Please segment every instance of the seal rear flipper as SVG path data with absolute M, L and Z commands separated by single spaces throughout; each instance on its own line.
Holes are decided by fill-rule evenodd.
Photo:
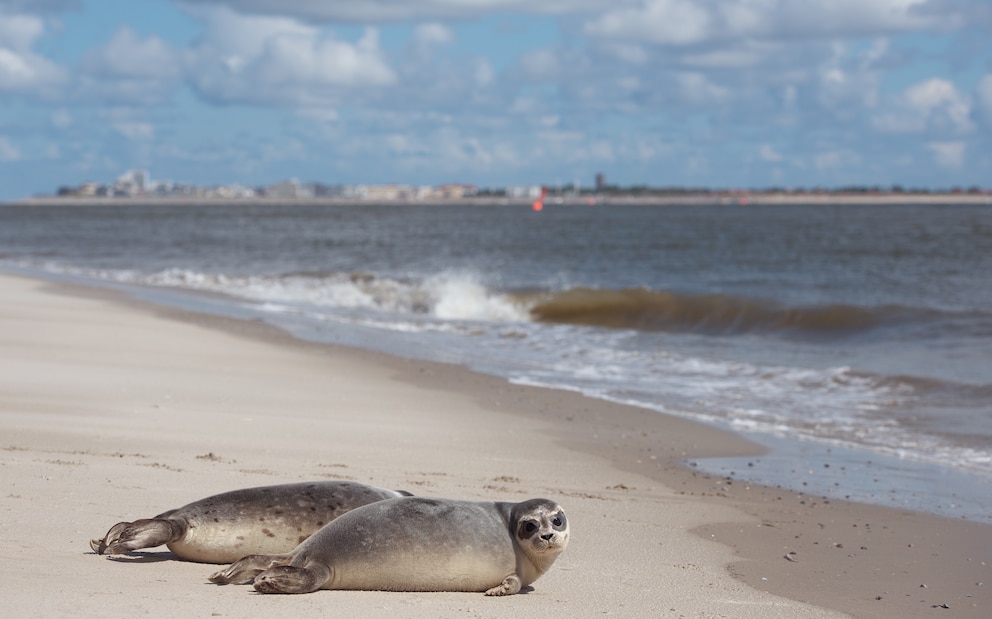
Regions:
M 309 593 L 321 589 L 331 578 L 331 568 L 321 563 L 311 561 L 304 567 L 296 567 L 288 565 L 277 566 L 263 572 L 256 577 L 253 584 L 255 590 L 261 593 L 272 593 L 295 594 Z
M 251 584 L 258 575 L 274 566 L 287 564 L 291 559 L 291 555 L 250 555 L 240 559 L 223 570 L 214 573 L 207 579 L 217 584 Z
M 103 539 L 89 541 L 91 548 L 99 554 L 120 554 L 142 548 L 148 548 L 170 543 L 179 539 L 185 534 L 186 528 L 182 523 L 171 520 L 155 518 L 153 519 L 144 519 L 132 522 L 122 522 L 115 525 L 111 528 Z

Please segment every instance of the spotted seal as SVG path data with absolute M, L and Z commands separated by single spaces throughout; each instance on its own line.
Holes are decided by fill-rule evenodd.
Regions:
M 413 591 L 466 591 L 495 596 L 515 594 L 545 573 L 564 550 L 569 539 L 569 524 L 561 507 L 552 500 L 537 498 L 518 503 L 500 502 L 475 502 L 419 497 L 389 499 L 358 508 L 329 523 L 288 554 L 248 556 L 209 577 L 216 584 L 251 584 L 261 593 L 307 593 L 322 589 Z
M 324 525 L 354 508 L 378 501 L 410 495 L 406 492 L 389 490 L 351 481 L 329 480 L 256 487 L 236 490 L 211 496 L 163 513 L 153 518 L 119 523 L 113 526 L 104 538 L 91 540 L 89 545 L 98 554 L 119 554 L 134 550 L 166 544 L 176 557 L 189 561 L 223 564 L 232 562 L 248 554 L 282 553 L 290 551 Z

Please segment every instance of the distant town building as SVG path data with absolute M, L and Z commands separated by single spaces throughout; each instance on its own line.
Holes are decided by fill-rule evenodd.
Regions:
M 322 183 L 314 183 L 313 188 L 314 197 L 329 198 L 337 198 L 344 197 L 346 187 L 340 184 L 334 185 L 329 185 Z
M 243 199 L 256 197 L 257 193 L 255 189 L 236 184 L 231 185 L 227 185 L 210 188 L 206 190 L 205 197 L 211 197 L 225 199 Z
M 406 199 L 412 198 L 412 188 L 401 185 L 391 184 L 385 185 L 374 185 L 365 187 L 364 199 L 380 201 L 388 201 Z
M 597 173 L 595 177 L 595 187 L 597 191 L 601 191 L 605 189 L 606 183 L 605 174 L 601 173 Z
M 506 188 L 506 197 L 513 199 L 535 199 L 541 196 L 541 186 L 534 185 L 536 186 L 516 186 Z
M 275 183 L 264 187 L 263 192 L 264 196 L 271 198 L 291 199 L 308 198 L 313 197 L 314 192 L 312 186 L 302 185 L 298 179 L 293 178 L 287 180 Z
M 447 199 L 461 199 L 467 197 L 477 195 L 478 189 L 475 185 L 469 184 L 445 184 L 437 187 L 436 192 L 438 198 Z
M 115 195 L 134 196 L 146 194 L 146 186 L 148 183 L 148 171 L 136 169 L 131 169 L 118 177 L 112 187 L 112 191 L 109 195 Z

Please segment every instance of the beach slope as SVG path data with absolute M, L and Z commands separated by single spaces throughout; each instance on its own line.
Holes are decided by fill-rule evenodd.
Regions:
M 777 490 L 745 488 L 677 467 L 679 459 L 710 454 L 757 453 L 756 448 L 732 435 L 681 420 L 554 391 L 514 386 L 458 368 L 300 342 L 263 325 L 142 306 L 112 291 L 94 290 L 0 275 L 0 528 L 3 538 L 0 590 L 6 616 L 310 616 L 417 617 L 767 617 L 908 616 L 984 616 L 989 612 L 988 539 L 968 544 L 977 533 L 992 533 L 992 527 L 910 514 L 890 522 L 893 511 L 850 504 L 838 507 Z M 96 556 L 87 544 L 118 521 L 148 517 L 208 495 L 236 488 L 317 479 L 350 479 L 428 496 L 514 502 L 541 495 L 561 502 L 571 522 L 570 548 L 527 593 L 500 599 L 461 593 L 320 592 L 299 596 L 263 596 L 248 587 L 212 585 L 205 580 L 215 567 L 176 560 L 164 547 L 120 557 Z M 873 523 L 843 550 L 829 545 L 851 521 Z M 874 552 L 868 572 L 880 575 L 876 587 L 857 571 L 868 562 L 830 556 Z M 801 549 L 787 561 L 790 543 Z M 894 555 L 916 538 L 919 545 Z M 936 533 L 939 545 L 925 545 Z

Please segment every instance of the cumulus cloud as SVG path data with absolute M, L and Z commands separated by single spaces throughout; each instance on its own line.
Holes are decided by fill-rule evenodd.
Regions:
M 101 126 L 108 128 L 113 132 L 131 142 L 148 142 L 154 138 L 156 134 L 155 126 L 147 117 L 147 110 L 141 107 L 124 106 L 105 107 L 97 113 Z
M 909 107 L 922 113 L 931 114 L 938 111 L 946 115 L 953 125 L 959 128 L 966 128 L 970 125 L 968 119 L 970 107 L 966 97 L 959 93 L 954 84 L 944 79 L 935 78 L 915 85 L 906 90 L 904 100 Z
M 815 154 L 813 158 L 813 162 L 816 169 L 823 171 L 841 168 L 851 166 L 856 166 L 861 164 L 862 160 L 861 156 L 854 152 L 846 149 L 834 149 L 820 152 Z
M 0 136 L 0 161 L 5 162 L 11 162 L 19 160 L 22 157 L 20 149 L 4 136 Z
M 150 105 L 168 99 L 175 91 L 181 82 L 182 74 L 179 51 L 159 37 L 153 35 L 142 38 L 127 26 L 120 26 L 105 45 L 89 50 L 81 60 L 73 90 L 74 97 L 89 100 Z
M 585 29 L 587 34 L 604 38 L 641 40 L 651 43 L 679 45 L 698 43 L 711 36 L 715 28 L 714 17 L 710 8 L 689 0 L 648 0 L 640 3 L 622 4 L 589 22 Z
M 297 109 L 295 113 L 300 117 L 322 124 L 329 124 L 334 123 L 340 120 L 340 115 L 336 109 L 325 107 L 309 107 Z
M 53 112 L 51 116 L 51 125 L 60 129 L 65 129 L 73 124 L 73 116 L 65 109 L 60 109 Z
M 80 8 L 82 4 L 81 0 L 0 0 L 0 11 L 6 10 L 10 13 L 42 13 L 63 11 Z
M 944 141 L 940 142 L 931 142 L 926 145 L 933 154 L 935 162 L 940 166 L 946 168 L 959 168 L 964 165 L 965 160 L 966 144 L 962 141 Z
M 782 52 L 782 45 L 777 43 L 769 43 L 750 40 L 741 42 L 741 44 L 717 49 L 709 49 L 690 52 L 682 57 L 682 63 L 700 69 L 740 69 L 761 66 L 771 55 Z
M 225 8 L 196 11 L 204 26 L 204 32 L 198 41 L 183 53 L 189 81 L 200 94 L 211 100 L 263 103 L 308 104 L 332 99 L 346 89 L 391 85 L 397 78 L 380 48 L 377 29 L 369 28 L 358 42 L 343 41 L 291 18 L 239 15 Z
M 775 163 L 780 162 L 784 159 L 783 155 L 776 150 L 771 145 L 767 144 L 762 144 L 759 150 L 759 158 L 763 161 L 771 163 Z
M 843 43 L 832 43 L 830 56 L 817 68 L 817 78 L 818 98 L 821 105 L 842 117 L 859 112 L 863 108 L 868 108 L 877 106 L 882 72 L 875 65 L 884 58 L 888 48 L 887 39 L 879 39 L 866 51 L 859 53 L 851 53 Z
M 749 123 L 776 127 L 831 124 L 858 125 L 881 104 L 885 73 L 905 60 L 905 38 L 893 44 L 894 34 L 934 28 L 955 21 L 946 16 L 923 13 L 923 0 L 724 0 L 640 0 L 613 4 L 612 8 L 586 20 L 583 31 L 592 41 L 591 48 L 608 56 L 613 66 L 609 79 L 623 78 L 641 85 L 627 100 L 639 104 L 643 114 L 663 104 L 674 114 L 690 114 L 708 110 Z M 680 102 L 705 106 L 702 110 L 676 109 L 671 106 Z M 785 106 L 781 105 L 781 92 L 791 93 Z M 606 74 L 590 76 L 601 83 Z M 554 66 L 548 60 L 535 66 Z M 599 66 L 606 66 L 601 58 L 594 58 Z M 632 113 L 634 108 L 627 107 L 622 113 Z
M 992 128 L 992 73 L 983 76 L 978 82 L 975 95 L 976 103 L 976 111 L 978 115 L 988 127 Z
M 650 0 L 644 3 L 624 4 L 592 19 L 585 24 L 584 33 L 591 36 L 617 40 L 638 40 L 650 43 L 669 44 L 685 44 L 699 42 L 710 32 L 709 14 L 704 7 L 699 7 L 686 0 Z M 680 28 L 681 21 L 685 21 L 685 29 Z
M 563 69 L 559 61 L 559 57 L 553 50 L 547 49 L 538 49 L 529 51 L 522 56 L 521 61 L 521 65 L 530 76 L 537 79 L 548 79 L 553 78 L 559 74 Z
M 112 123 L 112 128 L 121 135 L 126 138 L 133 141 L 146 141 L 152 139 L 155 134 L 155 129 L 152 123 L 136 121 L 127 121 L 123 120 Z
M 399 72 L 423 71 L 435 66 L 437 60 L 441 55 L 441 48 L 453 45 L 456 41 L 454 33 L 448 26 L 437 22 L 430 22 L 417 25 L 414 29 L 412 39 L 407 49 L 401 55 L 402 68 L 398 69 Z
M 966 20 L 960 9 L 951 6 L 945 11 L 923 11 L 929 4 L 928 0 L 640 0 L 633 2 L 615 3 L 612 8 L 588 20 L 584 32 L 593 37 L 644 41 L 655 44 L 681 46 L 708 42 L 753 39 L 780 40 L 815 37 L 860 36 L 959 26 Z
M 435 22 L 418 25 L 415 30 L 415 38 L 418 44 L 427 46 L 442 45 L 454 42 L 454 36 L 450 28 L 442 24 Z
M 106 45 L 86 53 L 82 61 L 82 68 L 91 74 L 109 77 L 142 78 L 169 78 L 179 75 L 178 56 L 176 49 L 155 35 L 142 39 L 128 26 L 121 26 Z
M 44 33 L 44 23 L 40 17 L 24 14 L 11 14 L 3 13 L 0 22 L 0 44 L 8 49 L 20 52 L 29 51 L 33 44 Z
M 647 65 L 652 59 L 649 49 L 644 45 L 639 43 L 630 43 L 619 41 L 606 41 L 600 43 L 600 47 L 605 53 L 626 63 L 633 65 Z
M 910 86 L 900 95 L 890 109 L 878 115 L 874 122 L 875 127 L 885 132 L 900 133 L 917 133 L 930 132 L 943 135 L 965 134 L 973 130 L 971 115 L 972 104 L 969 97 L 959 92 L 952 82 L 939 78 L 932 78 Z
M 728 101 L 732 94 L 728 89 L 712 82 L 704 75 L 700 73 L 686 72 L 678 75 L 677 80 L 684 98 L 690 102 L 697 104 L 705 104 L 722 103 Z
M 25 14 L 5 13 L 0 6 L 0 92 L 39 95 L 51 94 L 55 88 L 66 80 L 67 74 L 64 69 L 33 50 L 35 43 L 45 30 L 44 22 L 40 17 Z
M 478 59 L 475 63 L 474 76 L 474 80 L 477 86 L 484 87 L 488 86 L 493 83 L 496 77 L 496 72 L 490 63 L 484 59 Z
M 377 133 L 375 139 L 363 138 L 354 134 L 343 135 L 337 145 L 339 156 L 352 160 L 359 158 L 395 161 L 399 169 L 417 176 L 438 173 L 438 163 L 444 162 L 443 173 L 451 175 L 446 181 L 452 181 L 463 175 L 476 176 L 489 170 L 494 166 L 518 166 L 531 154 L 517 145 L 518 136 L 506 135 L 478 134 L 474 128 L 462 125 L 454 126 L 442 124 L 414 135 L 400 127 L 386 127 Z
M 505 12 L 556 14 L 579 12 L 608 8 L 616 0 L 543 0 L 536 2 L 528 0 L 367 0 L 344 2 L 329 2 L 322 0 L 184 0 L 186 5 L 222 5 L 239 12 L 266 15 L 282 15 L 317 21 L 347 21 L 368 23 L 373 22 L 453 18 L 468 18 L 482 15 Z

